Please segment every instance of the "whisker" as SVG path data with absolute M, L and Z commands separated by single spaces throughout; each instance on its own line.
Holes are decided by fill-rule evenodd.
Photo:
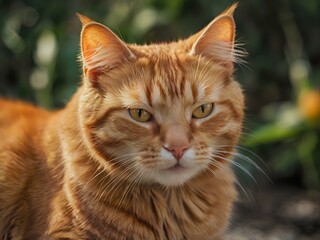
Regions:
M 245 196 L 251 207 L 252 209 L 256 204 L 255 199 L 253 195 L 250 190 L 247 191 L 240 182 L 240 179 L 238 178 L 237 177 L 236 184 L 241 190 L 241 191 Z
M 144 168 L 142 168 L 133 180 L 126 189 L 120 200 L 116 209 L 118 210 L 118 209 L 122 204 L 122 203 L 129 194 L 132 189 L 136 186 L 141 179 L 144 173 Z
M 125 169 L 125 171 L 122 171 L 122 175 L 129 173 L 128 175 L 124 177 L 125 176 L 116 176 L 115 178 L 111 179 L 111 181 L 106 183 L 104 187 L 103 188 L 107 189 L 101 193 L 99 200 L 101 200 L 101 198 L 104 194 L 105 196 L 105 191 L 107 190 L 110 185 L 112 185 L 111 190 L 110 188 L 106 195 L 109 196 L 112 200 L 114 193 L 116 193 L 120 186 L 120 184 L 124 182 L 124 180 L 128 180 L 135 172 L 136 171 L 129 172 L 133 169 L 137 167 L 136 166 L 139 164 L 136 162 L 135 161 L 132 165 Z
M 240 153 L 236 153 L 236 156 L 245 161 L 248 163 L 252 164 L 255 168 L 267 178 L 269 182 L 273 184 L 273 181 L 271 179 L 261 167 L 248 157 Z
M 268 170 L 269 171 L 271 171 L 268 166 L 262 158 L 252 151 L 246 148 L 240 146 L 236 146 L 236 148 L 240 149 L 247 152 L 251 154 L 259 160 Z
M 100 185 L 99 188 L 102 189 L 106 189 L 102 191 L 99 198 L 96 199 L 99 201 L 100 201 L 102 197 L 105 193 L 105 192 L 108 188 L 111 185 L 115 182 L 118 181 L 119 177 L 117 176 L 114 177 L 110 179 L 110 175 L 118 169 L 113 169 L 113 170 L 107 173 L 98 183 Z M 125 166 L 130 164 L 130 162 L 128 161 Z M 129 169 L 125 169 L 127 170 L 122 173 L 126 173 L 128 170 Z M 107 181 L 106 183 L 104 182 Z
M 223 151 L 218 148 L 232 147 L 233 146 L 225 145 L 220 145 L 215 147 L 215 151 L 219 153 L 224 153 L 229 154 L 233 156 L 237 159 L 237 158 L 246 162 L 247 163 L 251 164 L 254 168 L 260 172 L 263 176 L 267 178 L 269 182 L 273 184 L 272 180 L 271 179 L 266 172 L 262 169 L 265 168 L 269 171 L 267 172 L 271 172 L 267 165 L 263 160 L 263 159 L 253 152 L 243 147 L 239 146 L 235 146 L 235 148 L 245 151 L 251 154 L 263 164 L 263 168 L 255 161 L 253 160 L 249 157 L 242 153 L 240 153 L 236 151 Z
M 235 184 L 239 187 L 241 193 L 244 194 L 245 197 L 252 207 L 252 202 L 255 202 L 252 193 L 250 191 L 246 191 L 246 190 L 241 183 L 238 176 L 237 176 L 235 180 Z M 226 168 L 226 166 L 220 164 L 215 160 L 213 161 L 211 161 L 210 164 L 222 170 Z M 216 176 L 218 174 L 215 174 L 211 169 L 210 172 Z
M 237 167 L 248 175 L 256 184 L 257 186 L 258 184 L 256 180 L 250 172 L 240 164 L 234 161 L 222 156 L 217 154 L 213 154 L 213 157 L 217 157 L 222 159 L 229 163 L 230 163 L 234 166 Z M 212 160 L 214 160 L 213 158 Z
M 237 152 L 232 152 L 222 151 L 218 150 L 217 153 L 227 153 L 232 155 L 233 156 L 237 157 L 242 160 L 243 160 L 248 163 L 251 164 L 260 172 L 271 182 L 272 182 L 270 178 L 269 177 L 259 165 L 251 159 L 245 155 Z
M 204 169 L 207 170 L 204 172 L 208 173 L 206 172 L 208 171 L 216 177 L 219 182 L 220 182 L 223 186 L 224 182 L 219 175 L 209 168 Z M 211 161 L 210 164 L 219 169 L 223 170 L 225 167 L 218 164 L 218 162 Z M 229 195 L 228 191 L 227 191 L 224 189 L 226 195 Z

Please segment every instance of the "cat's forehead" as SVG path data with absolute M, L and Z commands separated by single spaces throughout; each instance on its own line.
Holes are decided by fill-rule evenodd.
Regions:
M 148 53 L 141 53 L 135 61 L 129 62 L 111 72 L 104 80 L 106 92 L 111 94 L 106 94 L 106 102 L 112 101 L 115 105 L 128 108 L 142 108 L 151 111 L 155 109 L 160 112 L 173 111 L 184 111 L 186 107 L 198 105 L 214 101 L 214 98 L 218 97 L 224 82 L 226 82 L 226 76 L 224 68 L 218 65 L 205 60 L 204 58 L 191 56 L 185 53 L 180 53 L 166 49 L 161 49 L 157 51 L 149 49 Z
M 153 54 L 147 58 L 141 59 L 137 65 L 143 68 L 145 73 L 146 73 L 141 82 L 144 89 L 144 91 L 147 95 L 148 104 L 153 106 L 165 104 L 172 104 L 177 100 L 183 100 L 189 102 L 193 102 L 196 97 L 196 87 L 192 85 L 194 85 L 194 81 L 191 79 L 189 65 L 191 64 L 185 59 L 173 54 L 166 54 L 159 52 L 159 55 Z
M 146 57 L 141 57 L 131 68 L 134 73 L 132 77 L 132 84 L 123 93 L 130 92 L 126 98 L 128 104 L 130 100 L 133 105 L 143 104 L 152 108 L 163 109 L 181 106 L 192 105 L 199 103 L 204 103 L 213 99 L 213 94 L 217 94 L 219 87 L 223 81 L 223 71 L 219 67 L 211 65 L 199 58 L 194 58 L 183 55 L 166 53 L 158 55 L 154 54 Z

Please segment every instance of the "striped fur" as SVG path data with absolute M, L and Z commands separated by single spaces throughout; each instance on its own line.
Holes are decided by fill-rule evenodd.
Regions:
M 233 63 L 237 61 L 239 55 L 234 46 L 235 29 L 233 19 L 235 5 L 219 16 L 204 29 L 190 38 L 176 42 L 141 46 L 125 44 L 107 28 L 84 16 L 80 16 L 83 26 L 81 42 L 83 69 L 83 83 L 67 106 L 60 111 L 50 112 L 22 103 L 0 100 L 0 239 L 196 239 L 222 239 L 237 195 L 234 185 L 234 176 L 229 166 L 233 151 L 241 132 L 243 116 L 244 100 L 240 86 L 233 78 Z M 153 116 L 148 122 L 138 122 L 131 117 L 128 110 L 133 108 L 147 111 Z M 193 110 L 206 103 L 213 103 L 213 111 L 205 118 L 193 118 Z M 182 144 L 183 152 L 176 154 Z M 224 33 L 215 37 L 215 31 Z

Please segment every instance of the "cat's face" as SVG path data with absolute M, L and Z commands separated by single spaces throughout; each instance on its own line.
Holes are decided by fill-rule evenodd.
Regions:
M 209 174 L 214 174 L 215 168 L 227 167 L 229 153 L 236 144 L 241 131 L 243 112 L 243 97 L 240 87 L 232 78 L 232 68 L 234 28 L 230 12 L 212 22 L 206 29 L 187 40 L 169 44 L 145 46 L 127 46 L 108 29 L 83 17 L 84 27 L 82 34 L 82 55 L 84 63 L 85 82 L 80 104 L 80 116 L 87 144 L 93 155 L 111 174 L 133 181 L 148 183 L 159 183 L 166 186 L 180 185 L 205 171 Z M 216 36 L 220 31 L 223 36 Z M 229 32 L 224 29 L 230 27 Z

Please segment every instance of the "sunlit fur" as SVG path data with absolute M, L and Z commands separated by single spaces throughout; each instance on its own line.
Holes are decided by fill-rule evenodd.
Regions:
M 82 51 L 84 75 L 82 85 L 67 106 L 60 111 L 50 113 L 26 104 L 0 100 L 0 239 L 222 239 L 236 196 L 234 177 L 229 165 L 242 128 L 244 102 L 242 92 L 237 82 L 233 80 L 233 62 L 238 56 L 234 50 L 234 41 L 225 48 L 221 44 L 205 50 L 195 45 L 201 36 L 206 41 L 213 40 L 202 36 L 205 32 L 201 32 L 187 39 L 172 43 L 141 46 L 125 44 L 106 30 L 114 44 L 111 50 L 100 48 L 109 46 L 99 45 L 88 55 Z M 177 160 L 166 146 L 184 140 L 190 145 L 179 161 L 180 166 L 176 169 Z M 149 122 L 139 122 L 133 119 L 128 112 L 128 108 L 142 108 L 153 116 Z M 192 118 L 192 113 L 200 104 L 213 103 L 214 107 L 210 116 L 198 119 Z M 84 29 L 89 26 L 100 28 L 88 18 L 83 17 Z M 222 13 L 232 19 L 233 8 Z M 88 41 L 82 36 L 82 46 Z M 109 56 L 110 51 L 115 55 Z

